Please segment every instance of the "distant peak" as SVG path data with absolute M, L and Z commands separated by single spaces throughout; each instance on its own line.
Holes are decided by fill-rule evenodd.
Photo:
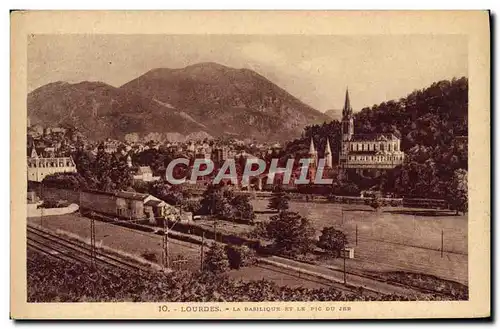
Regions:
M 184 69 L 201 69 L 205 68 L 214 69 L 222 69 L 224 70 L 233 69 L 231 68 L 215 62 L 201 62 L 199 63 L 198 63 L 186 66 Z
M 32 93 L 36 92 L 40 92 L 44 90 L 51 90 L 65 88 L 78 88 L 82 89 L 83 88 L 87 89 L 102 88 L 106 88 L 113 89 L 117 88 L 106 83 L 99 81 L 83 81 L 79 82 L 71 83 L 64 81 L 55 81 L 57 82 L 52 82 L 39 87 L 30 92 Z

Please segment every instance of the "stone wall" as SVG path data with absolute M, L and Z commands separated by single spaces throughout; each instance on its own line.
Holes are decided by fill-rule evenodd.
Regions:
M 38 204 L 28 204 L 27 207 L 27 216 L 28 218 L 33 217 L 39 217 L 48 216 L 61 215 L 71 213 L 78 211 L 79 207 L 78 205 L 73 203 L 74 204 L 70 204 L 68 207 L 56 208 L 39 208 L 37 209 Z

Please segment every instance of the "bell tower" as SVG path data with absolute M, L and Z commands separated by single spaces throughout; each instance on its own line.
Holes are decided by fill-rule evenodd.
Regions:
M 325 154 L 324 155 L 326 159 L 326 167 L 328 168 L 332 168 L 333 164 L 332 152 L 331 149 L 330 145 L 329 138 L 327 138 L 327 142 L 325 150 Z
M 311 163 L 309 164 L 309 168 L 308 175 L 311 182 L 312 182 L 316 174 L 318 155 L 317 151 L 314 145 L 313 138 L 311 137 L 309 152 L 309 158 L 311 159 Z
M 342 120 L 341 129 L 342 137 L 342 141 L 349 141 L 354 133 L 353 111 L 350 102 L 349 96 L 348 89 L 346 89 L 345 102 L 342 112 Z

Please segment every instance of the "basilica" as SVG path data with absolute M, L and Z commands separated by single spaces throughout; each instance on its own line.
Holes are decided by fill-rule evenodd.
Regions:
M 346 90 L 345 102 L 342 113 L 341 132 L 341 148 L 339 158 L 339 166 L 344 172 L 349 169 L 353 169 L 359 172 L 364 172 L 368 170 L 375 170 L 377 171 L 391 169 L 399 165 L 403 164 L 405 154 L 401 151 L 400 144 L 401 140 L 392 133 L 355 134 L 353 112 L 350 102 L 348 90 Z
M 397 166 L 403 164 L 405 155 L 401 150 L 400 139 L 392 133 L 356 134 L 354 130 L 354 121 L 353 110 L 350 103 L 349 93 L 346 89 L 345 102 L 342 112 L 341 133 L 341 148 L 339 151 L 339 159 L 337 171 L 339 178 L 344 178 L 348 171 L 354 171 L 359 174 L 372 176 L 381 173 L 382 171 L 392 169 Z M 332 170 L 333 164 L 332 152 L 328 138 L 324 154 L 326 170 Z M 313 159 L 310 175 L 314 176 L 315 165 L 319 159 L 312 138 L 309 150 L 309 157 Z

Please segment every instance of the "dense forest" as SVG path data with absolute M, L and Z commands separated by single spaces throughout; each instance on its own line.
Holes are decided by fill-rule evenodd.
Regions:
M 468 78 L 455 79 L 439 81 L 424 89 L 414 91 L 404 98 L 388 101 L 357 112 L 354 117 L 355 133 L 392 133 L 401 138 L 401 146 L 406 155 L 405 164 L 394 169 L 375 179 L 367 179 L 359 177 L 350 180 L 361 189 L 373 187 L 378 188 L 385 192 L 414 197 L 445 198 L 448 193 L 450 183 L 456 175 L 455 171 L 461 169 L 468 170 Z M 292 155 L 303 156 L 307 154 L 311 136 L 317 146 L 321 158 L 323 154 L 327 138 L 330 138 L 334 160 L 338 161 L 341 136 L 339 121 L 335 120 L 327 124 L 307 126 L 302 137 L 289 143 L 281 155 L 285 158 Z

